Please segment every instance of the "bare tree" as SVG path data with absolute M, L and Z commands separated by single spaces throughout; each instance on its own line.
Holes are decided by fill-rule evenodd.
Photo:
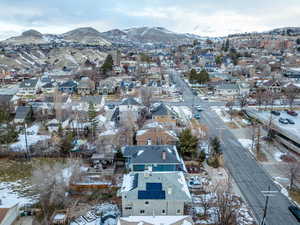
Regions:
M 228 101 L 225 105 L 226 109 L 227 107 L 230 115 L 230 119 L 232 120 L 233 114 L 234 101 Z
M 78 173 L 80 166 L 79 161 L 75 161 L 71 160 L 65 165 L 61 163 L 57 163 L 53 165 L 40 165 L 33 170 L 32 179 L 33 189 L 39 196 L 39 204 L 41 208 L 43 216 L 43 221 L 40 222 L 46 225 L 50 224 L 50 218 L 55 209 L 61 209 L 67 206 L 69 202 L 66 194 L 71 176 L 74 171 L 74 175 Z
M 285 88 L 283 91 L 284 94 L 288 102 L 289 106 L 292 111 L 294 103 L 294 102 L 296 98 L 299 94 L 299 92 L 300 92 L 298 88 L 294 87 L 290 88 Z
M 299 182 L 300 184 L 300 163 L 298 162 L 289 162 L 287 165 L 286 172 L 288 177 L 289 177 L 290 182 L 289 187 L 289 189 L 293 189 L 295 185 L 296 182 Z
M 247 104 L 248 95 L 247 97 L 247 95 L 242 95 L 244 96 L 240 96 L 238 99 L 239 105 L 242 110 Z
M 149 109 L 151 105 L 153 95 L 152 97 L 152 91 L 150 87 L 142 87 L 140 90 L 140 94 L 143 104 Z
M 257 105 L 260 106 L 263 104 L 265 95 L 264 94 L 265 90 L 262 88 L 257 88 L 256 91 L 255 96 Z

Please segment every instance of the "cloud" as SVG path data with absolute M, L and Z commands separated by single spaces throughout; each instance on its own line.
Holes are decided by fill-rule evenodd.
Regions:
M 146 26 L 161 26 L 177 32 L 183 32 L 196 33 L 200 35 L 217 36 L 237 32 L 244 32 L 268 30 L 273 28 L 285 26 L 300 26 L 300 21 L 298 18 L 300 14 L 300 9 L 299 0 L 254 0 L 250 1 L 232 0 L 131 0 L 124 1 L 116 0 L 34 0 L 1 0 L 0 5 L 1 10 L 0 19 L 0 39 L 5 38 L 9 36 L 18 34 L 25 30 L 33 28 L 45 33 L 61 33 L 82 26 L 92 26 L 101 31 L 117 28 L 124 29 L 129 27 Z

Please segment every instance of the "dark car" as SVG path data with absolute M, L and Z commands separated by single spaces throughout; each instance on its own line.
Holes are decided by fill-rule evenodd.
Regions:
M 287 113 L 288 114 L 292 116 L 298 116 L 298 113 L 292 110 L 288 110 Z
M 280 117 L 278 121 L 283 124 L 289 124 L 289 122 L 285 119 L 281 117 Z
M 271 114 L 278 116 L 280 115 L 280 112 L 276 111 L 271 111 Z
M 288 208 L 296 218 L 298 221 L 299 223 L 300 221 L 300 209 L 296 206 L 292 205 L 288 207 Z
M 194 116 L 195 119 L 200 119 L 200 114 L 196 113 Z
M 290 124 L 295 124 L 295 122 L 293 120 L 286 118 L 286 121 Z
M 108 108 L 110 109 L 114 109 L 115 105 L 113 104 L 108 104 Z

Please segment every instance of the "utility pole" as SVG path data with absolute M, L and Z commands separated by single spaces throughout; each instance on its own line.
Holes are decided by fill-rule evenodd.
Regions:
M 27 134 L 27 123 L 24 124 L 25 137 L 25 141 L 26 151 L 27 159 L 30 160 L 31 159 L 30 154 L 28 147 Z
M 270 191 L 270 184 L 268 187 L 268 191 L 262 191 L 263 194 L 266 198 L 264 209 L 263 217 L 260 225 L 265 225 L 265 220 L 267 213 L 269 198 L 270 197 L 274 197 L 277 192 L 278 191 Z

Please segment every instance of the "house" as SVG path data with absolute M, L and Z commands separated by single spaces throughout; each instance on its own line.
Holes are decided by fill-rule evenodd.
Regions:
M 131 120 L 134 122 L 136 122 L 140 116 L 141 114 L 141 112 L 144 107 L 141 103 L 139 103 L 137 99 L 130 97 L 122 100 L 122 102 L 119 106 L 119 121 L 125 121 L 130 119 Z
M 282 89 L 282 83 L 280 81 L 276 80 L 268 80 L 262 83 L 262 88 L 273 93 L 281 93 Z
M 167 225 L 193 225 L 193 219 L 189 216 L 130 216 L 128 217 L 123 217 L 119 218 L 117 225 L 136 225 L 140 224 L 151 225 L 156 225 L 160 224 Z
M 66 93 L 72 94 L 76 92 L 77 90 L 77 83 L 71 80 L 69 80 L 67 81 L 62 83 L 58 85 L 59 92 L 60 91 Z
M 231 96 L 240 94 L 239 93 L 239 86 L 237 84 L 229 83 L 222 83 L 224 84 L 217 85 L 215 86 L 214 91 L 215 94 L 218 95 Z
M 20 96 L 27 96 L 34 95 L 38 92 L 39 84 L 39 79 L 26 79 L 19 85 L 19 89 L 17 95 Z
M 54 82 L 48 82 L 50 83 L 46 83 L 41 86 L 41 90 L 43 93 L 50 94 L 55 92 L 56 88 L 56 83 Z
M 16 110 L 15 119 L 14 117 L 14 122 L 18 124 L 19 123 L 24 123 L 30 112 L 30 107 L 28 106 L 18 106 Z
M 124 175 L 121 189 L 122 203 L 122 208 L 123 216 L 158 216 L 175 215 L 179 216 L 184 214 L 184 210 L 185 204 L 191 202 L 191 197 L 183 172 L 138 172 L 140 173 L 131 172 L 131 173 Z
M 145 145 L 149 144 L 158 145 L 175 145 L 178 140 L 176 133 L 166 128 L 161 124 L 157 122 L 153 122 L 146 124 L 143 128 L 143 129 L 137 131 L 136 136 L 137 145 Z
M 96 112 L 98 112 L 104 108 L 105 103 L 105 99 L 101 96 L 92 96 L 88 95 L 86 96 L 82 96 L 78 98 L 70 98 L 68 101 L 72 110 L 77 111 L 88 111 L 90 103 L 91 104 L 93 105 Z
M 15 222 L 19 215 L 19 204 L 17 204 L 10 206 L 6 206 L 2 207 L 0 203 L 0 225 L 11 225 Z M 0 202 L 1 204 L 1 199 Z
M 128 170 L 135 171 L 155 171 L 153 172 L 160 171 L 186 171 L 184 163 L 182 159 L 179 155 L 177 149 L 175 145 L 145 145 L 143 146 L 126 146 L 122 148 L 122 152 L 125 159 L 126 166 Z
M 162 124 L 163 126 L 168 128 L 172 128 L 176 127 L 177 123 L 177 115 L 175 111 L 170 107 L 166 105 L 163 103 L 159 103 L 159 104 L 154 106 L 151 110 L 152 118 L 153 120 Z
M 85 77 L 80 80 L 78 84 L 77 89 L 78 94 L 83 95 L 89 95 L 93 93 L 95 89 L 95 83 L 91 80 L 89 78 Z
M 98 85 L 97 90 L 99 94 L 103 95 L 114 94 L 116 92 L 118 85 L 118 83 L 116 79 L 111 77 L 104 80 L 101 80 Z

